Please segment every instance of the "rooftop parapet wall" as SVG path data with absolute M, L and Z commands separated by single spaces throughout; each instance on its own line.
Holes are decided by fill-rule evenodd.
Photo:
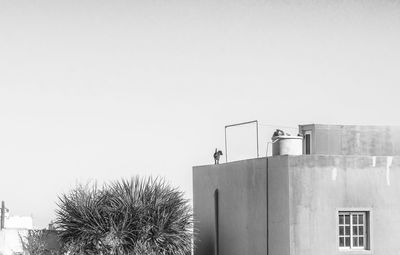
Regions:
M 383 156 L 400 156 L 400 126 L 367 126 L 345 125 L 330 125 L 313 124 L 309 125 L 299 125 L 299 132 L 304 134 L 305 131 L 311 131 L 312 142 L 311 143 L 311 154 L 334 155 L 360 155 Z

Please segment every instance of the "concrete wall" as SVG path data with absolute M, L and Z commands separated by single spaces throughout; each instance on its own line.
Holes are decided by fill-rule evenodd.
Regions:
M 290 254 L 290 246 L 288 245 L 290 241 L 289 202 L 289 185 L 288 156 L 268 157 L 268 185 L 267 189 L 268 197 L 268 226 L 267 224 L 268 232 L 268 246 L 269 254 L 278 255 L 286 255 Z
M 290 207 L 290 255 L 331 255 L 344 254 L 338 250 L 337 229 L 337 214 L 338 208 L 370 208 L 372 213 L 371 222 L 372 226 L 371 253 L 377 255 L 399 255 L 400 249 L 400 157 L 339 156 L 325 156 L 310 155 L 289 157 L 289 183 L 290 191 L 289 195 Z M 350 254 L 366 254 L 354 252 Z
M 202 166 L 193 168 L 193 186 L 194 190 L 193 195 L 196 236 L 194 255 L 210 255 L 215 254 L 215 226 L 214 193 L 215 189 L 219 189 L 219 255 L 243 255 L 247 254 L 258 255 L 265 255 L 267 247 L 267 232 L 266 223 L 267 219 L 266 206 L 267 199 L 266 194 L 266 163 L 265 159 L 260 159 L 241 161 L 218 165 Z
M 339 250 L 338 245 L 337 227 L 338 211 L 348 209 L 371 210 L 371 223 L 371 250 L 367 252 L 351 252 L 352 255 L 366 254 L 383 255 L 400 255 L 400 156 L 370 156 L 309 155 L 281 156 L 247 160 L 218 165 L 194 167 L 193 172 L 195 227 L 198 233 L 196 242 L 195 255 L 214 255 L 215 237 L 214 190 L 219 189 L 219 203 L 220 255 L 267 254 L 267 246 L 269 255 L 336 255 L 350 254 Z
M 299 125 L 300 134 L 306 130 L 312 130 L 312 154 L 333 155 L 360 155 L 383 156 L 400 156 L 400 127 L 376 126 L 365 126 L 343 125 L 327 125 L 313 124 L 309 125 Z

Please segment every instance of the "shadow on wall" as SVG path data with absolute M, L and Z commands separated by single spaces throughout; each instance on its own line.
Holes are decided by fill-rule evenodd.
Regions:
M 28 254 L 32 255 L 41 254 L 45 255 L 49 254 L 54 255 L 60 254 L 60 245 L 58 240 L 57 231 L 53 230 L 38 230 L 16 229 L 4 229 L 0 231 L 0 255 L 19 255 Z

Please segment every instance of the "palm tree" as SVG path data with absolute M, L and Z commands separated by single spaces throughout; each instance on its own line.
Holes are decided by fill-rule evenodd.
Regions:
M 154 178 L 141 178 L 136 176 L 129 180 L 123 180 L 110 183 L 100 188 L 95 184 L 75 187 L 70 193 L 59 196 L 56 223 L 60 232 L 59 236 L 62 243 L 72 254 L 94 254 L 173 255 L 191 255 L 193 231 L 192 211 L 188 201 L 181 191 L 168 185 L 164 179 Z

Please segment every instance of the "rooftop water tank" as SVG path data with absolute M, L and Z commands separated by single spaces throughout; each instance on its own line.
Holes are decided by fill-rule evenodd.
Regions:
M 303 153 L 303 147 L 302 143 L 303 137 L 299 136 L 284 135 L 280 135 L 278 136 L 273 136 L 272 139 L 272 154 L 273 156 L 282 155 L 302 155 Z

